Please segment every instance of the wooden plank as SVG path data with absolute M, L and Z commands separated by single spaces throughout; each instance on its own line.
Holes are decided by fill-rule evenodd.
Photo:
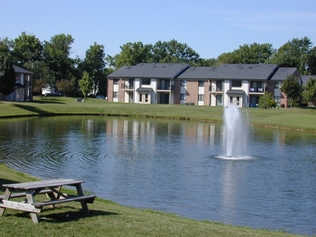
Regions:
M 4 199 L 7 200 L 8 200 L 10 196 L 12 193 L 12 191 L 8 188 L 6 188 L 4 195 Z M 0 215 L 1 217 L 4 213 L 6 209 L 5 208 L 1 208 L 0 206 Z
M 83 181 L 82 181 L 71 179 L 51 179 L 49 180 L 45 180 L 30 182 L 23 183 L 5 184 L 1 185 L 4 187 L 8 187 L 13 189 L 24 190 L 40 188 L 49 187 L 54 187 L 66 185 L 70 185 L 72 186 L 81 183 L 85 182 Z
M 10 199 L 13 198 L 22 197 L 26 196 L 26 192 L 22 192 L 18 193 L 13 193 L 10 195 Z M 46 190 L 42 190 L 38 193 L 35 195 L 42 194 L 49 194 L 54 192 L 52 190 L 44 189 Z M 0 200 L 4 199 L 4 195 L 0 195 Z
M 49 201 L 33 203 L 32 205 L 34 205 L 36 207 L 42 207 L 48 205 L 52 205 L 64 203 L 74 201 L 84 201 L 84 200 L 88 203 L 93 203 L 93 202 L 96 197 L 96 195 L 86 195 L 84 196 L 73 196 L 62 199 L 53 200 Z
M 22 190 L 26 190 L 39 188 L 50 187 L 55 187 L 59 186 L 68 185 L 73 186 L 85 182 L 71 179 L 53 179 L 51 180 L 46 180 L 30 182 L 23 183 L 5 184 L 1 185 L 4 187 L 8 187 L 13 189 Z
M 0 202 L 0 207 L 5 208 L 9 208 L 23 211 L 35 213 L 40 213 L 41 211 L 42 210 L 35 207 L 31 204 L 18 202 L 6 200 L 2 200 L 1 204 Z
M 27 202 L 30 206 L 31 205 L 34 203 L 34 197 L 32 193 L 27 192 L 26 195 Z M 34 223 L 38 223 L 39 221 L 39 219 L 37 213 L 32 213 L 31 211 L 30 216 L 31 218 Z

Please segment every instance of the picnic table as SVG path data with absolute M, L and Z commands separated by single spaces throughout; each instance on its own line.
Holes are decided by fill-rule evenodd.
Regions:
M 57 204 L 74 201 L 80 201 L 82 208 L 85 212 L 89 212 L 87 203 L 93 203 L 96 196 L 94 195 L 84 195 L 81 183 L 85 182 L 72 179 L 52 179 L 50 180 L 46 180 L 21 183 L 5 184 L 1 185 L 6 188 L 4 195 L 0 195 L 0 217 L 4 214 L 6 208 L 9 208 L 29 212 L 32 220 L 34 223 L 38 223 L 38 213 L 40 213 L 43 207 L 48 205 L 53 206 Z M 77 195 L 72 195 L 61 192 L 62 186 L 71 186 L 76 188 Z M 35 202 L 34 196 L 41 194 L 46 194 L 49 200 L 45 201 Z M 25 200 L 22 202 L 14 201 L 10 200 L 18 197 L 25 197 Z

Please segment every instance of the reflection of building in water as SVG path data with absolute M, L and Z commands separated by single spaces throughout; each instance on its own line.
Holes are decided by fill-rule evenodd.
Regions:
M 188 143 L 192 142 L 201 144 L 210 142 L 210 144 L 214 144 L 216 138 L 219 134 L 219 129 L 216 130 L 216 125 L 202 122 L 193 122 L 187 121 L 187 122 L 171 120 L 166 122 L 161 120 L 158 123 L 154 120 L 137 120 L 117 118 L 119 119 L 115 119 L 107 120 L 106 129 L 107 134 L 111 134 L 113 144 L 122 148 L 123 145 L 129 145 L 138 146 L 144 142 L 148 147 L 151 144 L 155 144 L 157 136 L 165 136 L 165 142 L 167 143 L 172 142 L 172 136 L 178 136 L 186 138 L 182 141 Z

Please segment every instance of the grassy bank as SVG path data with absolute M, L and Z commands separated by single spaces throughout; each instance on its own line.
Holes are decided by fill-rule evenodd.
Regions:
M 58 206 L 53 209 L 45 208 L 40 214 L 40 224 L 33 224 L 29 216 L 25 213 L 18 211 L 10 210 L 6 210 L 5 215 L 0 217 L 1 223 L 1 227 L 0 236 L 85 236 L 230 236 L 277 236 L 281 237 L 290 236 L 299 236 L 279 231 L 270 231 L 262 229 L 253 229 L 245 227 L 237 227 L 220 223 L 207 221 L 200 221 L 179 217 L 172 214 L 168 214 L 151 210 L 141 210 L 134 208 L 123 206 L 110 201 L 97 199 L 94 204 L 89 204 L 90 214 L 85 214 L 79 211 L 80 204 L 76 203 L 67 203 Z M 36 179 L 21 173 L 17 172 L 0 164 L 0 184 L 7 183 L 31 181 Z M 3 188 L 0 193 L 3 193 Z
M 118 103 L 108 103 L 104 100 L 88 98 L 84 103 L 77 102 L 75 98 L 63 97 L 35 97 L 33 102 L 0 102 L 0 117 L 30 116 L 39 115 L 97 115 L 114 116 L 147 117 L 174 119 L 198 120 L 213 122 L 222 122 L 224 107 L 196 106 L 153 104 L 149 105 Z M 245 115 L 253 126 L 265 126 L 286 129 L 290 129 L 316 132 L 316 108 L 301 108 L 271 109 L 265 110 L 257 108 L 244 108 L 241 110 Z

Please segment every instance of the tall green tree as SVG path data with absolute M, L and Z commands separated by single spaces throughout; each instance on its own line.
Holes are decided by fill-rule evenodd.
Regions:
M 121 52 L 115 56 L 115 65 L 117 69 L 123 66 L 131 66 L 135 65 L 139 63 L 147 63 L 151 57 L 151 52 L 150 54 L 151 46 L 152 45 L 145 45 L 141 42 L 137 42 L 133 43 L 129 42 L 119 47 L 121 48 Z
M 61 80 L 56 82 L 56 84 L 55 84 L 58 91 L 62 92 L 63 95 L 69 94 L 73 92 L 74 88 L 74 86 L 72 80 L 63 79 Z
M 214 58 L 207 59 L 201 58 L 200 58 L 196 64 L 195 66 L 206 66 L 204 67 L 216 66 L 218 63 L 218 61 Z
M 316 79 L 312 78 L 311 78 L 307 81 L 306 85 L 303 86 L 303 98 L 306 103 L 308 102 L 312 102 L 316 101 Z
M 316 75 L 316 47 L 312 47 L 314 48 L 311 48 L 309 52 L 307 57 L 307 61 L 308 71 L 310 75 Z
M 84 71 L 83 74 L 82 78 L 83 79 L 79 80 L 79 83 L 80 89 L 83 95 L 84 95 L 84 99 L 86 99 L 87 95 L 91 90 L 92 89 L 93 81 L 88 72 Z
M 24 32 L 22 32 L 22 33 L 19 37 L 14 40 L 14 44 L 13 53 L 15 60 L 16 63 L 21 66 L 29 70 L 33 71 L 33 63 L 42 60 L 43 46 L 41 42 L 38 38 L 33 35 L 29 35 Z
M 294 38 L 293 40 L 289 41 L 280 47 L 276 52 L 271 59 L 271 62 L 277 64 L 282 67 L 297 67 L 299 70 L 301 74 L 305 75 L 309 74 L 308 69 L 308 56 L 312 46 L 312 44 L 311 40 L 307 37 L 304 37 L 300 39 L 298 38 Z
M 200 58 L 199 54 L 185 43 L 181 43 L 177 41 L 174 39 L 171 40 L 167 42 L 165 41 L 163 42 L 159 41 L 154 44 L 151 51 L 152 53 L 152 62 L 161 63 L 188 63 L 192 65 L 196 65 L 199 62 Z
M 13 92 L 15 83 L 15 73 L 12 62 L 11 52 L 10 47 L 11 49 L 11 43 L 9 39 L 7 38 L 4 39 L 0 39 L 0 95 L 7 95 Z
M 43 50 L 43 54 L 45 62 L 49 68 L 54 74 L 55 81 L 63 79 L 71 79 L 72 75 L 72 72 L 75 62 L 74 60 L 70 58 L 71 49 L 71 45 L 74 41 L 74 38 L 70 35 L 60 34 L 54 36 L 48 41 L 44 41 Z
M 249 45 L 245 44 L 241 46 L 237 49 L 232 52 L 220 54 L 217 61 L 221 64 L 229 63 L 232 64 L 252 64 L 267 63 L 275 51 L 275 49 L 273 49 L 272 44 L 267 43 L 263 44 L 254 43 Z
M 89 74 L 93 81 L 93 90 L 95 96 L 98 91 L 99 91 L 100 84 L 101 84 L 103 80 L 107 80 L 103 73 L 105 68 L 105 57 L 104 46 L 100 45 L 95 42 L 94 41 L 94 45 L 91 45 L 89 49 L 86 52 L 85 58 L 83 61 L 83 71 L 87 71 Z
M 298 78 L 293 75 L 289 75 L 282 83 L 280 88 L 281 92 L 285 93 L 290 103 L 290 106 L 293 107 L 293 103 L 299 103 L 299 102 L 301 95 L 302 88 L 300 82 L 299 84 Z
M 22 32 L 20 36 L 14 40 L 13 55 L 15 64 L 16 64 L 28 70 L 33 72 L 33 86 L 33 92 L 37 93 L 41 93 L 41 88 L 43 88 L 48 84 L 53 84 L 54 78 L 53 74 L 50 70 L 47 65 L 44 61 L 43 54 L 43 45 L 41 41 L 34 35 L 25 33 L 27 32 Z M 42 85 L 45 84 L 43 87 L 39 88 L 39 85 Z

